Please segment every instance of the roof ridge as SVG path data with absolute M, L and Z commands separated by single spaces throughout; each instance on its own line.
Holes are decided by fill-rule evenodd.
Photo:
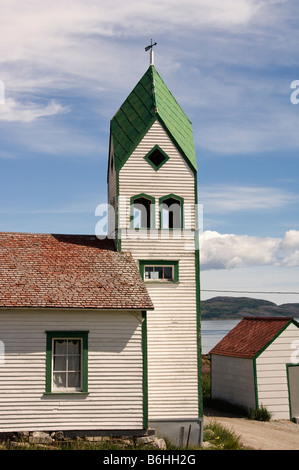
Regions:
M 152 82 L 152 89 L 153 99 L 154 103 L 155 113 L 158 114 L 158 109 L 156 97 L 156 89 L 155 84 L 154 71 L 156 71 L 157 72 L 154 65 L 150 65 L 150 68 L 149 66 Z
M 163 83 L 164 83 L 168 91 L 172 98 L 175 102 L 191 125 L 192 125 L 192 122 L 183 109 L 171 91 L 166 84 L 161 76 L 153 64 L 152 66 L 155 72 Z
M 282 321 L 286 320 L 286 321 L 294 319 L 292 318 L 294 317 L 276 316 L 278 317 L 272 316 L 274 317 L 267 316 L 263 317 L 255 316 L 245 316 L 244 315 L 243 320 L 247 319 L 245 320 L 266 321 Z

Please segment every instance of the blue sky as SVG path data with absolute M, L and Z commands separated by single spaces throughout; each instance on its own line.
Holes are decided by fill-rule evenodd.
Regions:
M 106 171 L 109 136 L 109 121 L 148 67 L 149 57 L 144 49 L 152 39 L 158 43 L 154 50 L 156 68 L 192 122 L 199 170 L 199 198 L 204 210 L 201 263 L 202 299 L 212 297 L 226 290 L 254 292 L 248 296 L 268 299 L 278 303 L 299 302 L 299 295 L 265 294 L 261 292 L 299 292 L 299 105 L 291 103 L 292 83 L 299 79 L 298 40 L 298 5 L 295 0 L 191 0 L 115 1 L 97 0 L 26 1 L 0 0 L 0 79 L 5 89 L 5 103 L 0 102 L 0 179 L 0 231 L 62 233 L 95 233 L 97 205 L 106 201 Z

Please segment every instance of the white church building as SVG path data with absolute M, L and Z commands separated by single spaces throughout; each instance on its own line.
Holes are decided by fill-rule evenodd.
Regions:
M 202 416 L 200 319 L 199 252 L 197 210 L 197 169 L 192 127 L 190 121 L 158 73 L 152 61 L 153 55 L 151 50 L 151 64 L 111 120 L 108 169 L 109 235 L 104 241 L 94 236 L 0 233 L 0 338 L 5 350 L 5 359 L 0 365 L 0 432 L 35 430 L 62 430 L 72 433 L 88 431 L 111 435 L 128 433 L 145 434 L 152 428 L 161 435 L 178 436 L 181 428 L 191 431 L 191 442 L 202 442 Z

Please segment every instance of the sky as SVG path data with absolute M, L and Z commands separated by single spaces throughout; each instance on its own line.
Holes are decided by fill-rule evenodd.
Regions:
M 24 1 L 0 0 L 0 231 L 13 232 L 94 234 L 97 222 L 96 207 L 108 200 L 106 179 L 110 120 L 149 66 L 149 53 L 144 51 L 152 38 L 155 43 L 155 67 L 192 122 L 197 159 L 199 201 L 203 209 L 203 223 L 201 237 L 201 295 L 203 300 L 220 295 L 246 296 L 269 300 L 278 304 L 299 302 L 299 87 L 298 32 L 299 10 L 295 0 L 165 0 L 139 1 L 74 0 Z

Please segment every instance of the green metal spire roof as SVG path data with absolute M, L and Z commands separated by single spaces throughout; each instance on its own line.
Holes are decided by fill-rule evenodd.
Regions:
M 123 165 L 149 129 L 156 120 L 159 120 L 194 171 L 197 171 L 192 126 L 190 121 L 165 84 L 153 65 L 151 65 L 117 112 L 111 121 L 111 133 L 113 140 L 113 145 L 116 170 L 120 170 Z

